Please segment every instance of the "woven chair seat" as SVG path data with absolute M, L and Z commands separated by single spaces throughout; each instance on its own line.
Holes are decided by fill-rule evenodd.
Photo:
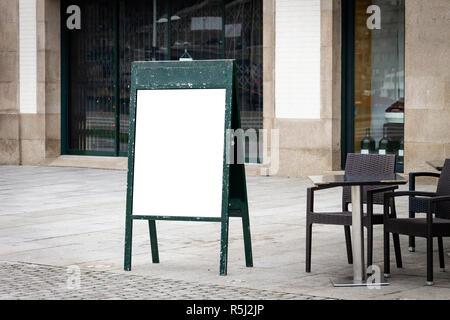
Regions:
M 311 220 L 313 223 L 322 224 L 345 225 L 352 225 L 352 212 L 348 211 L 342 212 L 314 212 L 311 216 Z M 374 213 L 372 219 L 373 224 L 383 224 L 383 213 Z M 363 223 L 366 224 L 367 213 L 364 213 L 363 218 Z
M 401 234 L 405 234 L 423 237 L 427 236 L 427 218 L 397 218 L 389 221 L 388 226 L 389 231 Z M 450 219 L 434 218 L 433 220 L 433 234 L 441 236 L 450 236 Z M 406 229 L 409 232 L 405 232 Z

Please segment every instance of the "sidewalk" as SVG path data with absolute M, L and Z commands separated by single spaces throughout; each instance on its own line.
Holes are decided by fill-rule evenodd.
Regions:
M 147 222 L 136 221 L 134 225 L 133 268 L 131 272 L 123 272 L 123 252 L 126 186 L 126 171 L 71 168 L 2 166 L 0 171 L 0 298 L 87 299 L 125 298 L 132 299 L 309 299 L 446 299 L 450 294 L 450 273 L 439 271 L 437 251 L 435 255 L 435 286 L 425 287 L 426 273 L 425 239 L 418 239 L 415 253 L 408 252 L 407 237 L 401 236 L 401 241 L 404 269 L 397 269 L 392 259 L 390 286 L 379 289 L 355 288 L 334 288 L 329 280 L 352 274 L 352 266 L 347 264 L 343 228 L 338 226 L 313 226 L 312 274 L 304 273 L 305 249 L 305 194 L 310 182 L 306 179 L 293 179 L 258 177 L 247 178 L 254 260 L 254 268 L 245 268 L 241 222 L 237 219 L 231 219 L 228 276 L 219 277 L 219 252 L 220 224 L 212 223 L 162 221 L 157 223 L 161 264 L 152 264 Z M 316 198 L 316 210 L 340 209 L 340 189 L 323 190 Z M 80 289 L 67 290 L 67 266 L 77 266 L 81 271 Z M 375 226 L 374 263 L 382 267 L 383 262 L 381 226 Z M 398 213 L 406 214 L 407 198 L 397 202 Z M 450 251 L 450 239 L 443 240 L 446 253 Z M 424 190 L 433 190 L 433 186 L 420 186 Z

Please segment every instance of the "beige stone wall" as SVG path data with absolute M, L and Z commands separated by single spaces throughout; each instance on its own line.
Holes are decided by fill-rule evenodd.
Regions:
M 19 57 L 20 53 L 19 42 L 19 0 L 0 0 L 0 137 L 0 164 L 25 164 L 34 165 L 42 163 L 46 158 L 59 156 L 60 152 L 60 39 L 60 0 L 37 0 L 37 67 L 37 114 L 21 114 L 19 103 Z
M 275 19 L 275 0 L 264 0 L 264 36 L 264 128 L 269 129 L 273 128 L 279 129 L 280 137 L 280 159 L 278 175 L 290 177 L 303 177 L 328 171 L 340 169 L 340 117 L 341 109 L 340 105 L 341 53 L 341 25 L 340 0 L 321 0 L 321 117 L 317 120 L 287 119 L 279 119 L 275 118 L 276 101 L 274 101 Z
M 274 127 L 275 107 L 275 81 L 274 83 L 275 75 L 275 0 L 263 0 L 263 128 L 269 130 Z M 268 145 L 270 149 L 270 133 L 268 136 Z
M 46 158 L 52 158 L 60 155 L 60 63 L 60 0 L 37 0 L 37 67 L 38 71 L 37 78 L 38 83 L 37 90 L 37 104 L 38 110 L 37 114 L 21 114 L 21 144 L 22 148 L 21 163 L 30 165 L 43 163 Z
M 321 0 L 321 119 L 331 123 L 331 136 L 326 149 L 331 150 L 331 165 L 329 170 L 340 170 L 341 162 L 341 61 L 341 0 Z
M 45 123 L 45 138 L 46 142 L 45 149 L 45 154 L 46 158 L 53 158 L 60 155 L 61 151 L 61 64 L 61 60 L 60 9 L 60 0 L 45 0 L 45 85 L 44 89 L 45 95 L 45 112 L 46 116 Z
M 443 159 L 450 156 L 450 40 L 448 32 L 450 28 L 450 2 L 446 0 L 406 0 L 405 45 L 405 172 L 421 170 L 429 171 L 431 168 L 426 164 L 426 160 Z
M 15 165 L 20 163 L 20 143 L 19 88 L 19 0 L 0 0 L 0 164 L 4 164 Z

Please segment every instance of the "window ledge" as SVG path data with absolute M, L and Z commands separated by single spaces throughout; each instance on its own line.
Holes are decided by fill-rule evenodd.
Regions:
M 127 170 L 128 166 L 128 157 L 116 157 L 94 156 L 86 156 L 66 155 L 62 155 L 56 158 L 49 158 L 45 159 L 42 165 L 48 166 L 65 167 L 76 167 L 85 168 L 102 169 L 123 170 Z

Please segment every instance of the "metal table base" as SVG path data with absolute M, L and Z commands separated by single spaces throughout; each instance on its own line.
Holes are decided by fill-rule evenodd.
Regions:
M 353 262 L 353 277 L 343 278 L 345 279 L 332 280 L 333 286 L 338 287 L 384 286 L 389 285 L 389 283 L 384 281 L 381 276 L 381 281 L 375 283 L 371 282 L 367 283 L 367 273 L 365 261 L 364 238 L 363 213 L 363 202 L 362 187 L 358 185 L 351 186 L 352 202 L 352 240 Z
M 333 280 L 331 281 L 334 287 L 373 287 L 386 286 L 390 284 L 383 279 L 379 282 L 369 282 L 369 283 L 365 280 L 357 281 L 350 277 L 339 279 Z

